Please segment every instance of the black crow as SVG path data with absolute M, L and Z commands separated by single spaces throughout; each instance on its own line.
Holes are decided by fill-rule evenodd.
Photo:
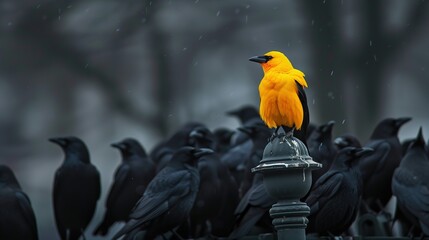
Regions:
M 232 130 L 225 128 L 218 128 L 213 131 L 213 132 L 216 143 L 217 149 L 215 149 L 218 153 L 222 154 L 228 151 L 231 147 L 231 139 L 235 132 Z
M 94 230 L 93 235 L 106 235 L 111 225 L 117 221 L 126 221 L 132 209 L 144 192 L 148 184 L 155 175 L 156 171 L 154 164 L 148 157 L 144 149 L 136 139 L 128 138 L 116 143 L 112 144 L 112 147 L 118 148 L 120 150 L 122 157 L 122 162 L 117 169 L 114 176 L 114 181 L 110 189 L 106 202 L 106 211 L 103 219 L 99 226 Z
M 166 166 L 171 159 L 175 151 L 184 146 L 189 146 L 189 134 L 197 127 L 204 126 L 203 124 L 196 122 L 189 122 L 181 127 L 168 139 L 157 144 L 152 150 L 149 155 L 152 160 L 156 164 L 157 172 L 159 172 L 162 168 Z
M 362 147 L 360 141 L 354 136 L 350 134 L 345 134 L 334 139 L 334 143 L 337 147 L 337 149 L 341 149 L 347 147 L 355 147 L 359 148 Z
M 241 198 L 245 194 L 252 184 L 254 175 L 250 170 L 258 165 L 262 158 L 263 152 L 268 142 L 268 141 L 272 134 L 272 130 L 267 127 L 264 123 L 260 122 L 256 122 L 239 128 L 239 130 L 245 133 L 249 137 L 253 144 L 252 145 L 251 153 L 249 157 L 242 160 L 244 167 L 244 171 L 243 178 L 239 186 L 239 194 Z
M 306 135 L 306 137 L 307 143 L 309 138 L 313 132 L 317 127 L 315 124 L 311 123 L 310 122 L 307 128 Z
M 197 238 L 212 235 L 220 237 L 226 237 L 232 229 L 235 219 L 234 214 L 234 210 L 239 201 L 237 184 L 226 166 L 221 162 L 217 153 L 214 152 L 200 158 L 198 164 L 198 169 L 200 176 L 200 184 L 199 189 L 194 206 L 190 213 L 190 226 L 186 226 L 182 226 L 181 232 L 187 227 L 191 230 L 187 237 Z M 194 129 L 190 134 L 190 141 L 195 147 L 199 148 L 203 147 L 210 148 L 214 147 L 214 136 L 206 127 L 199 127 Z
M 394 170 L 399 166 L 402 155 L 402 148 L 397 135 L 399 130 L 402 125 L 411 120 L 411 118 L 388 118 L 381 121 L 376 127 L 371 136 L 369 142 L 364 146 L 374 149 L 374 153 L 365 157 L 360 160 L 360 168 L 363 180 L 363 199 L 366 205 L 373 211 L 378 211 L 384 208 L 386 204 L 392 196 L 391 187 L 391 182 Z
M 337 150 L 336 146 L 334 144 L 332 137 L 332 130 L 335 123 L 333 120 L 329 122 L 321 125 L 317 127 L 313 131 L 307 142 L 308 142 L 308 147 L 309 153 L 313 160 L 323 165 L 321 169 L 318 169 L 312 172 L 312 185 L 325 173 L 330 169 L 330 166 L 335 157 Z
M 228 111 L 227 114 L 228 115 L 237 117 L 241 124 L 241 125 L 245 125 L 249 123 L 253 123 L 255 121 L 262 121 L 260 118 L 260 116 L 258 110 L 255 106 L 249 105 L 244 105 L 237 109 Z
M 29 198 L 22 190 L 12 170 L 8 167 L 4 165 L 0 165 L 0 239 L 17 240 L 25 239 L 28 240 L 38 240 L 38 234 L 35 216 Z
M 217 148 L 214 134 L 205 126 L 203 125 L 201 126 L 195 127 L 190 133 L 188 139 L 187 146 L 192 146 L 198 148 L 208 148 L 214 150 Z
M 200 158 L 198 164 L 198 169 L 200 176 L 200 184 L 198 193 L 193 207 L 190 213 L 190 224 L 189 228 L 191 232 L 188 237 L 194 238 L 205 237 L 209 235 L 220 237 L 226 237 L 231 232 L 235 219 L 234 212 L 239 200 L 238 191 L 238 187 L 234 179 L 225 165 L 221 163 L 217 154 L 213 152 L 213 153 Z
M 336 156 L 329 170 L 322 176 L 318 180 L 313 187 L 306 201 L 311 210 L 308 217 L 309 221 L 307 228 L 307 232 L 322 234 L 331 234 L 338 235 L 347 230 L 355 219 L 359 208 L 359 201 L 361 197 L 362 189 L 362 181 L 359 169 L 359 161 L 364 154 L 373 151 L 372 149 L 362 148 L 347 147 L 340 150 Z
M 420 227 L 424 236 L 429 236 L 429 158 L 427 154 L 427 150 L 421 127 L 417 137 L 410 145 L 407 152 L 401 162 L 399 167 L 395 170 L 392 181 L 392 192 L 397 198 L 399 207 L 407 219 L 417 227 Z
M 245 105 L 237 109 L 233 110 L 227 112 L 227 115 L 236 117 L 240 122 L 240 125 L 243 126 L 252 125 L 256 123 L 263 123 L 262 119 L 261 119 L 257 108 L 253 106 L 249 105 Z M 231 138 L 231 146 L 235 146 L 242 143 L 248 139 L 248 135 L 244 134 L 240 131 L 236 131 L 234 135 Z
M 229 235 L 228 239 L 239 239 L 249 234 L 256 226 L 262 229 L 262 232 L 272 231 L 275 229 L 271 223 L 271 219 L 269 215 L 269 210 L 274 203 L 276 203 L 275 199 L 270 196 L 267 191 L 263 182 L 263 175 L 259 173 L 256 173 L 253 179 L 253 184 L 246 193 L 241 200 L 235 211 L 236 219 L 236 223 L 235 228 L 231 234 Z
M 49 141 L 56 143 L 63 149 L 65 156 L 63 163 L 57 170 L 55 174 L 53 190 L 53 202 L 55 218 L 59 234 L 61 239 L 76 240 L 83 234 L 94 214 L 97 202 L 100 196 L 101 187 L 100 186 L 100 175 L 95 166 L 90 163 L 90 157 L 89 152 L 84 142 L 78 138 L 74 137 L 65 137 L 63 138 L 53 138 Z
M 213 152 L 209 149 L 196 149 L 193 147 L 187 146 L 181 148 L 175 152 L 171 160 L 153 179 L 149 184 L 144 193 L 132 211 L 126 224 L 112 239 L 116 239 L 125 234 L 125 239 L 131 239 L 140 231 L 145 231 L 144 235 L 144 239 L 153 239 L 170 231 L 174 233 L 176 228 L 187 219 L 192 208 L 197 195 L 200 181 L 200 177 L 197 168 L 198 159 L 204 155 Z
M 233 176 L 237 184 L 241 185 L 246 169 L 245 163 L 247 158 L 248 160 L 251 156 L 254 143 L 246 133 L 242 133 L 247 139 L 243 142 L 232 147 L 225 153 L 220 157 L 221 162 L 225 164 L 228 168 Z

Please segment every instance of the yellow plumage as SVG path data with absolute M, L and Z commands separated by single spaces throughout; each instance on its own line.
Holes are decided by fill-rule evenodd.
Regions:
M 262 56 L 262 60 L 265 56 L 266 62 L 259 60 L 257 62 L 261 63 L 264 71 L 264 76 L 259 85 L 260 103 L 260 114 L 263 121 L 271 128 L 275 128 L 281 126 L 294 127 L 298 130 L 301 129 L 304 116 L 304 110 L 298 95 L 298 88 L 297 83 L 304 87 L 308 87 L 308 86 L 304 78 L 304 73 L 294 68 L 288 58 L 283 53 L 275 51 L 271 51 Z

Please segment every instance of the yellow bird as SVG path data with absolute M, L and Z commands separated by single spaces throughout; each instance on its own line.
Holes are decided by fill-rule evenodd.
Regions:
M 251 61 L 260 63 L 264 72 L 264 76 L 259 84 L 260 104 L 259 112 L 262 119 L 269 128 L 276 128 L 275 135 L 277 135 L 278 129 L 282 126 L 286 134 L 292 134 L 306 144 L 306 130 L 309 123 L 309 114 L 306 96 L 304 88 L 308 87 L 307 83 L 304 78 L 304 73 L 294 68 L 289 60 L 283 53 L 276 51 L 271 51 L 261 56 L 256 56 L 249 59 Z M 296 129 L 295 134 L 293 129 Z

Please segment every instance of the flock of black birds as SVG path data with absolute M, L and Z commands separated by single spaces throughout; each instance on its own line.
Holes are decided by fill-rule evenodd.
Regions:
M 249 105 L 227 113 L 238 118 L 242 125 L 236 130 L 224 128 L 211 131 L 203 123 L 187 123 L 169 138 L 157 144 L 148 155 L 137 140 L 129 138 L 111 145 L 120 151 L 123 160 L 117 168 L 105 204 L 104 218 L 92 234 L 105 236 L 115 222 L 126 222 L 112 239 L 238 239 L 250 234 L 275 232 L 268 211 L 276 201 L 266 191 L 261 174 L 252 174 L 250 170 L 258 164 L 262 157 L 263 150 L 273 133 L 260 119 L 257 109 Z M 309 223 L 306 232 L 325 236 L 353 235 L 351 227 L 357 216 L 367 213 L 379 214 L 384 211 L 393 194 L 398 199 L 397 214 L 391 217 L 391 222 L 399 221 L 406 227 L 408 236 L 429 236 L 429 152 L 420 128 L 417 138 L 400 142 L 397 135 L 402 125 L 411 120 L 410 118 L 389 118 L 383 120 L 376 126 L 370 139 L 364 144 L 351 134 L 334 138 L 332 132 L 335 123 L 331 122 L 318 126 L 310 125 L 305 140 L 313 160 L 323 164 L 323 168 L 313 172 L 312 190 L 303 199 L 310 207 Z M 75 136 L 48 139 L 62 148 L 66 157 L 55 175 L 53 190 L 53 205 L 58 233 L 61 239 L 80 239 L 93 216 L 101 193 L 100 174 L 95 166 L 91 164 L 89 152 L 84 142 Z M 4 165 L 0 165 L 0 239 L 38 239 L 36 220 L 29 198 L 22 190 L 12 170 Z

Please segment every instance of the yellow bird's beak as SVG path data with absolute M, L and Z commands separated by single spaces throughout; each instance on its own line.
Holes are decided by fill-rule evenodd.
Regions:
M 265 63 L 269 61 L 270 59 L 270 57 L 268 56 L 256 56 L 249 58 L 249 61 L 251 61 L 259 63 Z

